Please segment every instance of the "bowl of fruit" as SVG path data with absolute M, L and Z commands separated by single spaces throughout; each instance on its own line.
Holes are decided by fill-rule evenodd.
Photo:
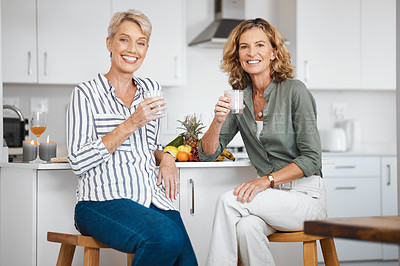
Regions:
M 168 151 L 172 152 L 175 156 L 176 161 L 183 162 L 200 162 L 198 151 L 198 147 L 200 143 L 199 134 L 202 134 L 201 130 L 205 128 L 205 127 L 198 117 L 194 114 L 192 115 L 187 115 L 183 121 L 177 120 L 182 124 L 179 128 L 183 130 L 183 132 L 165 146 L 164 151 Z M 222 152 L 215 161 L 222 161 L 226 159 L 226 158 L 234 161 L 235 159 L 231 152 L 225 149 Z

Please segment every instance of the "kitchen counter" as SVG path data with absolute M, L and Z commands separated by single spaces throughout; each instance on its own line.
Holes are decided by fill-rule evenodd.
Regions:
M 391 144 L 393 145 L 385 144 L 372 144 L 364 145 L 361 148 L 344 152 L 324 152 L 322 153 L 322 157 L 335 156 L 392 156 L 397 154 L 397 148 L 396 143 Z
M 0 163 L 0 168 L 16 168 L 23 169 L 42 170 L 56 170 L 71 169 L 69 163 L 46 163 L 42 164 L 24 163 Z
M 252 166 L 251 162 L 247 159 L 241 159 L 234 161 L 212 162 L 177 162 L 176 164 L 178 168 L 191 168 L 195 167 L 199 168 L 218 167 L 241 167 Z M 22 169 L 45 170 L 55 170 L 72 169 L 68 163 L 53 163 L 43 164 L 21 163 L 0 163 L 0 168 L 18 168 Z
M 0 247 L 0 265 L 27 265 L 32 266 L 55 265 L 60 246 L 47 241 L 46 236 L 48 231 L 71 233 L 79 233 L 75 230 L 73 217 L 76 200 L 76 191 L 78 180 L 67 163 L 32 164 L 28 163 L 1 163 L 0 192 Z M 243 182 L 253 179 L 257 176 L 253 167 L 249 160 L 237 160 L 233 162 L 227 160 L 223 162 L 177 162 L 181 187 L 178 199 L 174 203 L 179 209 L 199 258 L 203 266 L 208 249 L 208 243 L 211 236 L 212 219 L 216 200 L 220 194 L 233 188 Z M 126 256 L 114 250 L 105 250 L 100 253 L 102 265 L 126 265 Z M 83 259 L 83 249 L 77 249 L 73 265 L 78 265 Z M 15 190 L 19 193 L 19 200 L 15 201 Z M 18 242 L 12 241 L 19 238 Z
M 396 156 L 396 146 L 388 147 L 384 147 L 380 145 L 375 146 L 377 147 L 370 147 L 353 151 L 341 152 L 322 152 L 322 164 L 326 164 L 330 157 L 334 157 L 341 156 L 339 157 L 356 156 Z M 233 161 L 226 160 L 222 162 L 177 162 L 176 164 L 178 168 L 189 168 L 198 167 L 202 168 L 213 167 L 243 167 L 252 165 L 249 159 L 245 158 L 241 152 L 238 156 L 234 155 L 240 159 Z M 0 163 L 0 167 L 17 168 L 31 169 L 44 170 L 71 169 L 70 165 L 67 163 L 54 163 L 42 164 L 20 163 Z
M 74 227 L 73 215 L 76 202 L 76 189 L 78 180 L 67 163 L 32 164 L 28 163 L 0 163 L 1 170 L 0 187 L 0 247 L 0 265 L 14 265 L 17 259 L 18 265 L 54 265 L 60 247 L 46 240 L 46 235 L 49 230 L 70 233 L 77 233 Z M 257 173 L 248 159 L 237 159 L 236 161 L 210 162 L 176 162 L 179 170 L 180 186 L 179 199 L 174 202 L 179 209 L 199 260 L 199 265 L 204 265 L 208 250 L 208 244 L 211 237 L 212 221 L 215 203 L 220 195 L 241 183 L 253 180 Z M 397 206 L 392 206 L 395 201 L 391 195 L 397 195 L 397 185 L 393 179 L 391 185 L 394 189 L 390 192 L 386 186 L 387 181 L 386 170 L 393 169 L 390 176 L 396 176 L 393 162 L 388 168 L 387 156 L 380 153 L 357 153 L 359 158 L 350 158 L 356 153 L 323 153 L 323 164 L 326 174 L 327 187 L 331 189 L 328 200 L 331 209 L 339 216 L 346 212 L 343 206 L 352 206 L 351 214 L 363 212 L 367 215 L 378 215 L 389 207 L 397 210 Z M 355 257 L 367 260 L 393 260 L 396 255 L 385 255 L 391 254 L 380 247 L 372 246 L 372 251 L 354 254 L 353 250 L 338 243 L 337 248 L 345 256 L 343 260 L 351 260 Z M 100 254 L 103 265 L 124 265 L 126 257 L 112 250 L 106 250 Z M 278 244 L 273 248 L 279 265 L 300 265 L 292 261 L 286 263 L 287 256 L 281 255 L 287 253 L 282 251 Z M 78 249 L 76 256 L 76 262 L 83 261 L 83 249 Z M 301 254 L 302 246 L 298 245 L 289 251 Z M 351 190 L 336 190 L 335 186 L 355 188 Z M 19 191 L 20 200 L 15 201 L 15 191 Z M 21 239 L 17 244 L 12 239 Z M 354 201 L 354 197 L 362 200 Z M 17 256 L 22 253 L 27 256 Z M 369 170 L 373 167 L 374 171 Z

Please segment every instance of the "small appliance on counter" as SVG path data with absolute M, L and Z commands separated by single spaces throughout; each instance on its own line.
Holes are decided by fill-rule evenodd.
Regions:
M 361 126 L 360 121 L 351 119 L 347 119 L 345 120 L 339 121 L 335 123 L 335 127 L 344 129 L 346 136 L 347 146 L 347 150 L 353 151 L 359 149 L 361 144 Z
M 321 144 L 322 151 L 327 152 L 346 152 L 347 150 L 347 139 L 345 130 L 342 128 L 334 128 L 330 130 L 320 130 Z

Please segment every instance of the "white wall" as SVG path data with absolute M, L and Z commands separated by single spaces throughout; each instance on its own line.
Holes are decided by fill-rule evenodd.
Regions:
M 350 119 L 359 120 L 361 127 L 361 142 L 364 147 L 369 147 L 372 149 L 380 147 L 387 147 L 388 151 L 395 152 L 396 140 L 396 91 L 331 91 L 311 90 L 317 102 L 318 122 L 319 129 L 329 129 L 333 127 L 334 121 L 334 117 L 332 113 L 332 104 L 343 104 L 344 108 L 344 119 Z
M 182 120 L 186 114 L 199 113 L 205 125 L 209 125 L 212 119 L 214 106 L 219 96 L 223 94 L 224 89 L 230 89 L 226 74 L 219 70 L 220 61 L 222 57 L 222 49 L 207 49 L 195 47 L 187 47 L 187 85 L 182 87 L 165 88 L 165 97 L 167 101 L 167 108 L 168 117 L 163 120 L 162 136 L 161 140 L 164 145 L 177 135 L 176 127 L 180 124 L 175 120 Z M 318 112 L 318 123 L 320 128 L 329 130 L 333 125 L 331 107 L 333 103 L 342 103 L 345 107 L 345 118 L 360 120 L 362 131 L 362 142 L 366 145 L 382 145 L 394 148 L 396 141 L 396 95 L 394 91 L 311 91 L 317 100 Z M 4 96 L 16 96 L 20 97 L 22 111 L 25 116 L 29 116 L 30 97 L 37 96 L 49 97 L 51 117 L 48 122 L 48 130 L 44 135 L 50 134 L 60 144 L 65 142 L 65 111 L 73 86 L 37 85 L 4 85 Z M 187 44 L 208 25 L 214 18 L 213 12 L 214 0 L 205 1 L 186 1 Z M 263 17 L 279 28 L 279 21 L 277 9 L 277 0 L 254 0 L 246 2 L 246 18 Z
M 18 97 L 20 105 L 19 107 L 21 111 L 26 119 L 30 119 L 30 101 L 31 97 L 41 97 L 49 99 L 49 112 L 47 116 L 47 126 L 46 130 L 40 139 L 45 140 L 49 134 L 50 138 L 55 141 L 60 148 L 65 150 L 66 134 L 65 120 L 66 110 L 72 90 L 74 86 L 46 85 L 38 85 L 4 84 L 4 88 L 3 97 Z M 34 139 L 36 138 L 30 131 L 30 135 L 29 139 Z

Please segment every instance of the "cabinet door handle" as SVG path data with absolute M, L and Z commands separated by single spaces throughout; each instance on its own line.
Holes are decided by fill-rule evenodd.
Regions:
M 337 187 L 334 189 L 339 190 L 354 190 L 357 188 L 354 186 L 343 186 L 341 187 Z
M 334 167 L 337 169 L 352 169 L 357 167 L 354 165 L 338 165 Z
M 47 76 L 47 52 L 45 52 L 44 55 L 44 76 Z
M 194 180 L 192 179 L 190 179 L 189 182 L 191 186 L 191 205 L 190 214 L 194 215 Z
M 30 76 L 32 74 L 31 61 L 31 51 L 28 51 L 28 75 Z
M 386 165 L 387 171 L 387 186 L 390 186 L 391 184 L 391 169 L 390 164 L 388 164 Z
M 304 81 L 307 82 L 309 81 L 309 67 L 308 60 L 305 60 L 304 63 Z

